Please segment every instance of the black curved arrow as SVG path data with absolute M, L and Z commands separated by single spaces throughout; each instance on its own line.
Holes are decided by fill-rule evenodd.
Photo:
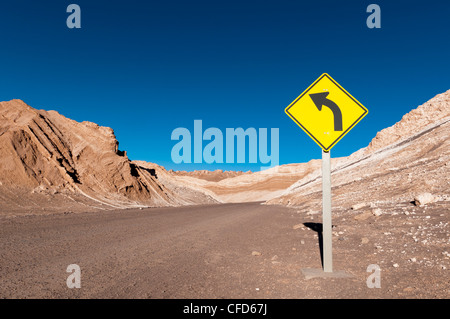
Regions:
M 321 111 L 323 105 L 328 107 L 329 108 L 330 108 L 333 113 L 334 117 L 334 130 L 337 131 L 342 131 L 342 125 L 343 127 L 342 120 L 342 113 L 340 109 L 336 103 L 326 98 L 329 94 L 329 92 L 323 92 L 321 93 L 309 94 L 319 111 Z

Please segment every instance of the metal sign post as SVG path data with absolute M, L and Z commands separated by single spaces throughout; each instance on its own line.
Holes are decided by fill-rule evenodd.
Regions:
M 332 227 L 331 204 L 331 163 L 330 152 L 322 151 L 322 207 L 323 211 L 322 224 L 322 241 L 323 257 L 323 272 L 333 272 L 332 261 Z

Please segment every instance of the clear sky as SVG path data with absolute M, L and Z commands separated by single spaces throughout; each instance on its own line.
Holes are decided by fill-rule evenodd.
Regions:
M 21 99 L 37 109 L 55 110 L 77 121 L 91 121 L 114 129 L 121 150 L 126 150 L 130 159 L 155 162 L 169 169 L 192 169 L 258 170 L 261 164 L 174 164 L 171 159 L 171 150 L 176 142 L 171 140 L 171 132 L 178 127 L 185 127 L 193 131 L 194 120 L 202 119 L 204 129 L 215 126 L 225 132 L 225 128 L 280 128 L 280 164 L 304 162 L 321 157 L 321 150 L 284 112 L 285 108 L 316 79 L 323 73 L 328 73 L 365 106 L 369 109 L 369 114 L 332 149 L 332 157 L 346 156 L 367 145 L 378 131 L 399 121 L 404 114 L 450 88 L 450 2 L 441 0 L 416 1 L 395 0 L 347 1 L 250 1 L 246 0 L 208 1 L 79 0 L 29 1 L 18 0 L 0 2 L 0 100 Z M 67 5 L 75 3 L 81 7 L 81 29 L 70 29 L 66 27 Z M 368 29 L 366 8 L 371 2 L 381 6 L 381 29 Z

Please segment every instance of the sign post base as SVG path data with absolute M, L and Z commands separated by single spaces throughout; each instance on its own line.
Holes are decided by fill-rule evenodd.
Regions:
M 303 274 L 304 275 L 306 280 L 312 279 L 315 278 L 349 278 L 354 276 L 344 271 L 340 271 L 326 272 L 322 269 L 316 268 L 305 268 L 301 270 Z

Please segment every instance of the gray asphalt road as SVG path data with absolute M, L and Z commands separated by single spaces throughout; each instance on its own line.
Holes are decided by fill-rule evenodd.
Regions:
M 300 263 L 294 261 L 300 259 L 300 240 L 292 226 L 300 220 L 287 208 L 261 205 L 257 203 L 247 203 L 173 208 L 162 208 L 78 214 L 21 217 L 0 220 L 0 298 L 243 298 L 304 297 Z M 81 289 L 69 289 L 65 283 L 69 274 L 66 270 L 69 264 L 78 264 L 81 270 Z M 319 253 L 311 234 L 311 245 L 313 249 L 311 265 L 320 267 Z

